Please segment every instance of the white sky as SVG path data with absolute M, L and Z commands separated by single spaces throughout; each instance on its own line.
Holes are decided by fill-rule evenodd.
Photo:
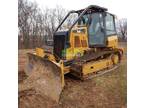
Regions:
M 45 8 L 46 7 L 50 8 L 54 8 L 58 5 L 59 5 L 68 10 L 76 10 L 80 9 L 85 8 L 89 5 L 97 5 L 108 8 L 108 11 L 116 15 L 120 18 L 127 18 L 127 11 L 126 13 L 128 6 L 128 5 L 125 1 L 127 0 L 28 0 L 31 1 L 36 1 L 41 8 Z

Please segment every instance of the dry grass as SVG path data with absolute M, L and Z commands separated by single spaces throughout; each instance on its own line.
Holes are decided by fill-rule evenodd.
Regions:
M 127 50 L 126 43 L 121 43 L 120 45 L 122 48 L 123 46 L 125 50 L 124 57 L 122 63 L 119 68 L 110 73 L 106 74 L 102 76 L 93 78 L 94 79 L 88 80 L 83 82 L 73 78 L 70 77 L 73 77 L 69 75 L 65 77 L 65 79 L 66 85 L 61 97 L 60 103 L 61 103 L 59 107 L 57 108 L 126 108 L 127 102 L 127 61 L 126 52 Z
M 126 52 L 127 50 L 126 43 L 120 43 L 120 46 L 125 48 L 125 52 L 123 61 L 120 67 L 112 72 L 106 74 L 102 76 L 94 78 L 90 80 L 82 81 L 77 79 L 69 74 L 65 76 L 65 80 L 66 84 L 63 91 L 61 95 L 60 102 L 57 104 L 52 105 L 48 105 L 48 100 L 46 97 L 38 96 L 37 95 L 39 94 L 33 94 L 32 97 L 26 97 L 25 100 L 29 99 L 29 102 L 35 102 L 35 108 L 79 108 L 126 108 L 127 102 L 127 67 Z M 27 76 L 23 75 L 19 77 L 21 78 L 20 79 Z M 24 53 L 28 51 L 26 51 L 20 51 L 20 53 Z
M 127 70 L 126 62 L 124 62 L 118 69 L 112 72 L 99 77 L 94 78 L 83 82 L 69 77 L 66 77 L 66 86 L 62 94 L 60 102 L 61 103 L 59 108 L 121 108 L 125 106 L 126 106 L 127 100 L 127 77 L 126 68 Z

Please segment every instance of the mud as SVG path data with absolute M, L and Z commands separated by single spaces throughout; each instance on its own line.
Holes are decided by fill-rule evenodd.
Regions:
M 57 102 L 59 101 L 59 96 L 62 90 L 61 77 L 60 73 L 60 69 L 59 68 L 55 66 L 55 64 L 49 62 L 45 62 L 41 60 L 38 60 L 35 64 L 30 75 L 20 84 L 19 85 L 19 91 L 22 91 L 30 89 L 35 89 L 36 92 L 43 95 L 48 97 Z
M 94 78 L 90 80 L 82 81 L 69 74 L 65 76 L 65 86 L 60 97 L 60 99 L 58 103 L 57 102 L 50 99 L 45 92 L 47 92 L 47 87 L 46 83 L 48 82 L 47 78 L 47 74 L 46 74 L 42 72 L 41 76 L 40 78 L 44 78 L 46 80 L 40 80 L 39 78 L 39 73 L 37 74 L 32 75 L 31 77 L 27 77 L 27 76 L 24 71 L 19 71 L 19 98 L 18 96 L 19 102 L 19 108 L 126 108 L 127 106 L 127 71 L 127 66 L 126 57 L 125 59 L 120 67 L 116 70 L 103 76 Z M 21 51 L 22 54 L 25 51 Z M 24 60 L 20 58 L 19 58 L 19 60 Z M 41 90 L 40 87 L 42 87 L 43 88 Z M 31 84 L 33 85 L 35 86 L 31 86 Z M 37 80 L 36 81 L 36 82 L 33 81 Z M 29 86 L 26 85 L 28 84 Z

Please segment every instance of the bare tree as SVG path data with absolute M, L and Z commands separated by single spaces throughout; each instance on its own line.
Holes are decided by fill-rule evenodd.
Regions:
M 119 22 L 117 24 L 118 28 L 118 32 L 123 40 L 126 40 L 127 38 L 127 19 L 121 19 L 117 21 Z
M 32 48 L 40 46 L 45 43 L 43 42 L 48 39 L 52 39 L 53 33 L 56 28 L 60 23 L 65 15 L 66 14 L 66 10 L 61 7 L 62 6 L 58 6 L 54 9 L 51 9 L 47 8 L 43 11 L 39 8 L 36 2 L 32 2 L 25 0 L 18 0 L 18 20 L 19 36 L 19 40 L 18 40 L 20 44 L 21 48 Z
M 55 21 L 54 17 L 55 17 L 53 13 L 51 16 L 51 10 L 47 8 L 46 8 L 44 12 L 44 18 L 43 22 L 44 30 L 44 34 L 46 38 L 45 37 L 46 41 L 48 39 L 52 39 L 53 29 L 56 28 L 52 26 L 54 26 L 54 21 Z
M 61 23 L 67 12 L 65 9 L 58 5 L 57 6 L 55 10 L 56 16 L 56 18 L 59 26 L 60 22 Z
M 25 48 L 28 48 L 29 46 L 29 41 L 30 37 L 29 36 L 32 31 L 32 27 L 31 26 L 33 22 L 33 14 L 35 14 L 37 9 L 37 5 L 36 3 L 32 3 L 25 0 L 19 0 L 18 3 L 18 21 L 19 35 L 20 33 L 23 39 L 23 41 Z
M 46 31 L 44 32 L 49 33 L 47 34 L 51 37 L 49 38 L 52 39 L 53 33 L 58 25 L 61 23 L 66 14 L 66 10 L 60 6 L 55 7 L 57 8 L 51 9 L 46 8 L 44 12 L 44 24 L 46 28 L 45 29 Z

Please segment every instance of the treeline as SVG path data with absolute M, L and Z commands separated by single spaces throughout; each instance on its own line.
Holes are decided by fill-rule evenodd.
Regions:
M 44 42 L 49 39 L 52 39 L 52 35 L 54 31 L 57 26 L 62 20 L 65 15 L 66 15 L 67 11 L 60 6 L 58 6 L 54 9 L 48 9 L 50 8 L 43 9 L 43 10 L 39 8 L 37 3 L 36 2 L 32 2 L 25 0 L 18 0 L 18 26 L 19 30 L 18 37 L 19 48 L 32 48 L 37 47 L 43 45 Z
M 55 7 L 57 8 L 51 9 L 47 8 L 43 9 L 39 8 L 38 4 L 35 2 L 31 2 L 27 0 L 18 0 L 18 31 L 19 29 L 18 38 L 18 48 L 20 49 L 31 48 L 40 47 L 44 44 L 46 40 L 51 40 L 53 37 L 53 33 L 56 28 L 60 23 L 68 12 L 69 11 L 65 9 L 60 6 Z M 125 19 L 120 19 L 122 20 L 118 20 L 116 24 L 117 26 L 117 31 L 119 35 L 119 39 L 124 40 L 126 40 L 127 36 L 127 20 Z M 75 20 L 76 16 L 74 15 L 69 17 L 71 18 L 69 19 L 68 19 L 66 23 L 65 28 L 68 28 L 72 23 Z

